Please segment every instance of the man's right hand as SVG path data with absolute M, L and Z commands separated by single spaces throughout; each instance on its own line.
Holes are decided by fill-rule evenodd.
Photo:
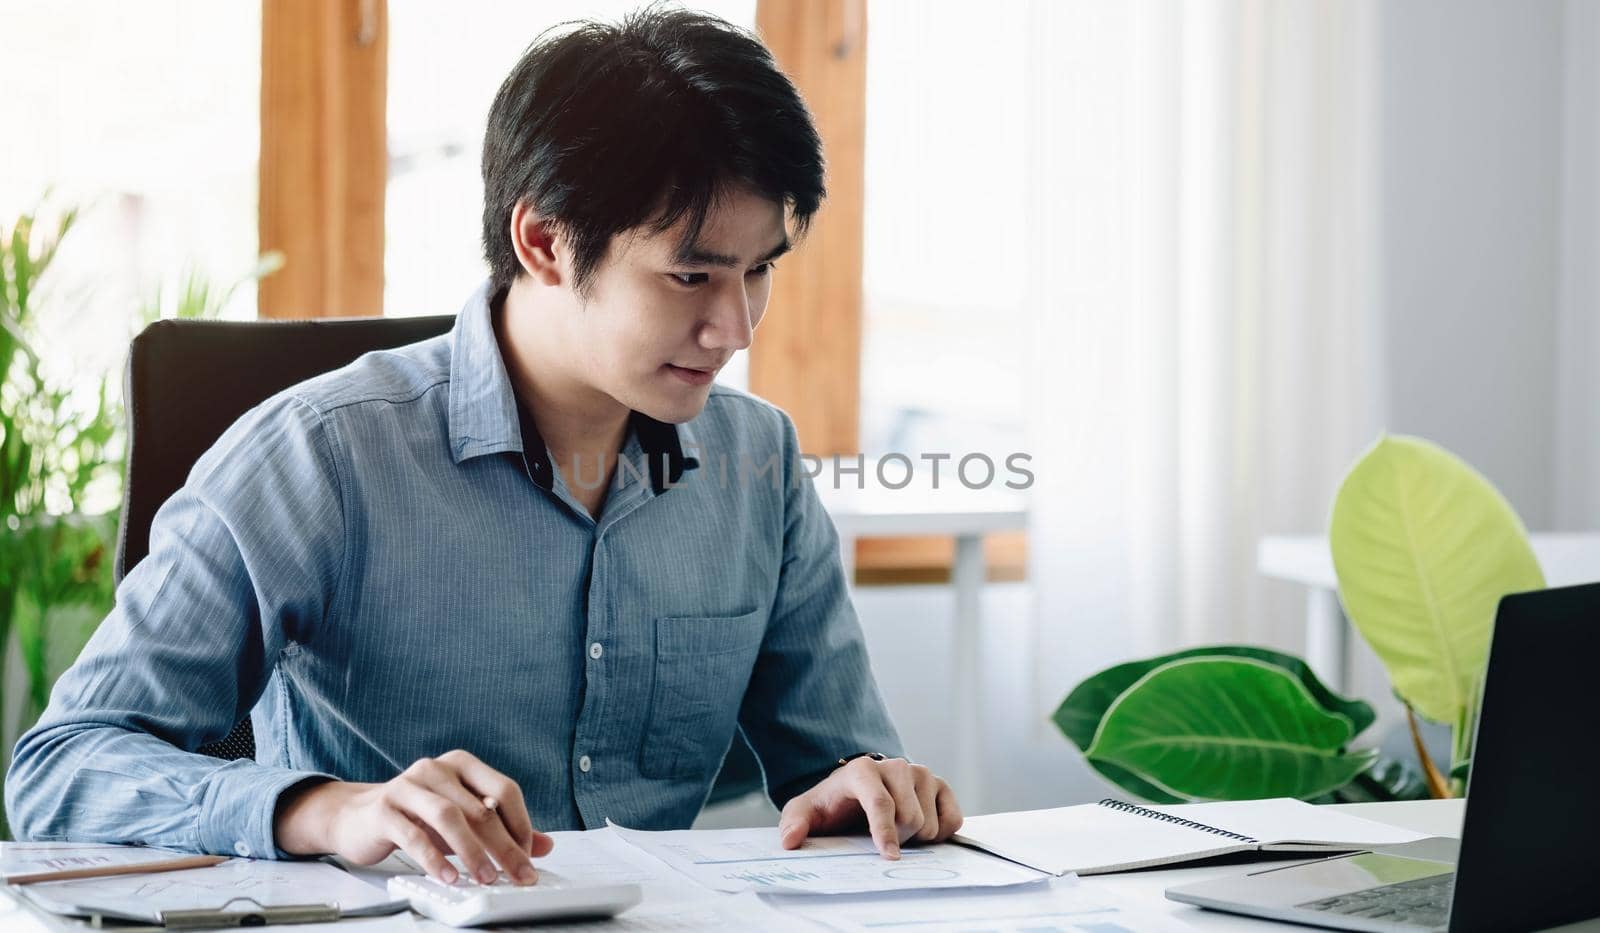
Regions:
M 274 821 L 275 840 L 284 852 L 301 855 L 336 854 L 361 866 L 377 863 L 399 848 L 438 880 L 453 884 L 458 873 L 445 856 L 455 853 L 467 870 L 482 883 L 492 883 L 498 876 L 497 865 L 519 884 L 533 884 L 538 877 L 529 856 L 545 856 L 553 849 L 552 837 L 533 829 L 519 785 L 466 751 L 454 750 L 434 758 L 421 758 L 395 779 L 379 784 L 325 781 L 294 788 L 280 798 Z M 493 810 L 484 803 L 485 797 L 496 801 Z

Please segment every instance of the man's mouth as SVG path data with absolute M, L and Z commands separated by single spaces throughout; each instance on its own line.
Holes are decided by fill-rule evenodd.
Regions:
M 686 367 L 668 363 L 667 368 L 673 375 L 691 384 L 698 385 L 709 383 L 715 377 L 717 367 L 706 368 Z

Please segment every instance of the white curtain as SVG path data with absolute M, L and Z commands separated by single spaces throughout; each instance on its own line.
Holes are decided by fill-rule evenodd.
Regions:
M 1304 590 L 1265 580 L 1256 571 L 1256 542 L 1263 533 L 1322 533 L 1339 476 L 1378 432 L 1384 395 L 1377 314 L 1375 16 L 1371 0 L 1123 2 L 1037 0 L 1029 5 L 1027 174 L 1034 187 L 1028 226 L 1028 301 L 1033 311 L 1030 440 L 1037 480 L 1033 490 L 1029 575 L 1036 597 L 1026 720 L 1034 731 L 1010 737 L 1045 753 L 1046 715 L 1078 679 L 1110 663 L 1200 643 L 1251 642 L 1303 652 Z

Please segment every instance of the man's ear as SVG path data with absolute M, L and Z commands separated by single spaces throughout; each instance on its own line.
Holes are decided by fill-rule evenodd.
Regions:
M 555 224 L 537 213 L 526 201 L 517 203 L 512 212 L 509 232 L 514 251 L 523 270 L 538 284 L 553 286 L 560 285 L 564 279 L 559 254 L 564 251 L 564 242 L 560 242 L 559 233 Z

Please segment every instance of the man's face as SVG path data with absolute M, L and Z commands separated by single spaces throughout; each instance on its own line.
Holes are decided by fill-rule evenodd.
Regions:
M 704 408 L 713 378 L 735 352 L 751 345 L 754 329 L 765 312 L 772 281 L 772 259 L 788 248 L 783 206 L 747 190 L 737 188 L 714 203 L 690 255 L 679 256 L 683 223 L 655 236 L 642 229 L 617 236 L 596 271 L 586 303 L 572 318 L 574 349 L 585 381 L 629 408 L 670 424 L 691 420 Z

